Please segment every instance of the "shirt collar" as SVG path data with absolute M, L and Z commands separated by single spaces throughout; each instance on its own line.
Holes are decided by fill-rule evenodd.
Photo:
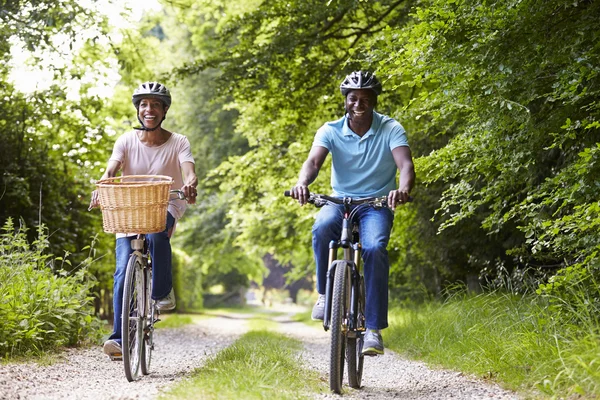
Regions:
M 373 120 L 370 128 L 360 139 L 362 140 L 373 135 L 375 135 L 379 128 L 379 118 L 377 118 L 378 114 L 373 110 Z M 348 114 L 346 113 L 344 117 L 344 121 L 342 131 L 343 136 L 352 136 L 356 135 L 349 126 L 348 121 Z

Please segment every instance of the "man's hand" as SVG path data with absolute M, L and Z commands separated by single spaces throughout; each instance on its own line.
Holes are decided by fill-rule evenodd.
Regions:
M 300 184 L 296 184 L 290 191 L 291 197 L 297 200 L 298 200 L 299 204 L 302 205 L 307 204 L 310 193 L 307 185 Z
M 393 210 L 395 210 L 397 204 L 403 204 L 409 201 L 410 196 L 408 190 L 398 189 L 397 190 L 393 190 L 389 192 L 388 197 L 388 206 Z
M 195 204 L 196 202 L 197 191 L 195 186 L 191 185 L 184 185 L 181 189 L 185 196 L 188 203 L 191 204 Z

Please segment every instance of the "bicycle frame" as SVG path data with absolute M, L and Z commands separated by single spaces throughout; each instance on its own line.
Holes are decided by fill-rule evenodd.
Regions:
M 360 324 L 361 320 L 358 308 L 358 299 L 361 264 L 361 245 L 359 241 L 358 230 L 358 224 L 350 219 L 350 211 L 351 199 L 344 199 L 344 215 L 342 223 L 342 233 L 339 241 L 332 240 L 329 245 L 329 257 L 325 298 L 325 310 L 323 324 L 325 331 L 329 330 L 330 326 L 331 309 L 332 305 L 330 300 L 334 282 L 335 272 L 338 267 L 346 265 L 350 268 L 351 284 L 349 319 L 345 330 L 348 332 L 354 332 L 358 330 L 364 330 L 364 324 Z M 343 258 L 338 260 L 337 255 L 339 248 L 343 248 Z

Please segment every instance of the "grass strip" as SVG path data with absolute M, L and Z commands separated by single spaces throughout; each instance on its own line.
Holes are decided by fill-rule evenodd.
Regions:
M 276 333 L 261 330 L 247 332 L 231 346 L 223 350 L 206 362 L 205 366 L 195 371 L 189 379 L 175 386 L 168 392 L 161 395 L 160 399 L 285 399 L 298 399 L 309 398 L 311 394 L 322 389 L 318 374 L 303 368 L 300 354 L 301 342 Z
M 600 339 L 598 326 L 564 324 L 556 320 L 543 301 L 534 296 L 518 296 L 496 293 L 478 295 L 457 295 L 442 303 L 434 301 L 419 305 L 412 304 L 393 308 L 390 312 L 390 326 L 384 338 L 387 346 L 410 357 L 423 360 L 431 364 L 462 371 L 499 382 L 505 387 L 522 392 L 525 396 L 569 398 L 573 396 L 597 399 L 600 395 Z

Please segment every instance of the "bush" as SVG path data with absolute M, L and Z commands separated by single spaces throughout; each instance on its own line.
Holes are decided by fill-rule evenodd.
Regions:
M 53 268 L 53 256 L 44 253 L 48 247 L 47 234 L 42 226 L 38 231 L 38 239 L 30 244 L 27 240 L 25 227 L 16 228 L 11 218 L 4 225 L 0 236 L 0 355 L 5 358 L 21 355 L 36 354 L 61 346 L 78 344 L 87 337 L 96 338 L 100 333 L 100 322 L 93 316 L 94 312 L 90 295 L 94 280 L 83 265 L 70 274 Z

